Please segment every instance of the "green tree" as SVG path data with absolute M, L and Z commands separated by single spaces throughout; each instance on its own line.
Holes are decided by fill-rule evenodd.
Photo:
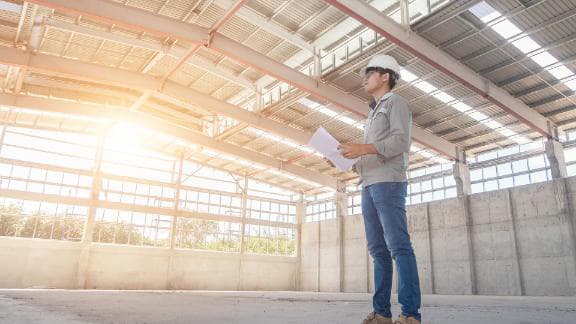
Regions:
M 83 219 L 75 217 L 69 217 L 65 215 L 60 215 L 52 216 L 43 211 L 37 213 L 32 215 L 23 215 L 21 207 L 14 205 L 0 207 L 0 236 L 13 236 L 65 240 L 77 240 L 81 239 L 84 223 Z
M 218 223 L 216 221 L 184 218 L 178 218 L 178 234 L 177 238 L 178 246 L 182 248 L 204 249 L 206 246 L 207 236 L 213 233 L 217 233 L 219 229 Z
M 19 224 L 21 220 L 21 207 L 14 205 L 10 205 L 8 206 L 0 206 L 0 236 L 14 236 L 17 230 Z
M 295 240 L 282 237 L 245 237 L 245 251 L 248 253 L 261 254 L 280 255 L 284 255 L 289 256 L 294 255 L 296 248 Z
M 13 236 L 63 240 L 80 240 L 83 233 L 85 219 L 63 215 L 52 216 L 42 211 L 34 215 L 22 216 L 22 209 L 16 205 L 0 206 L 0 236 Z M 239 239 L 222 238 L 218 237 L 219 225 L 218 221 L 184 218 L 178 218 L 177 244 L 181 248 L 199 249 L 221 251 L 239 251 Z M 154 238 L 145 237 L 142 232 L 129 223 L 107 223 L 99 222 L 94 225 L 93 242 L 154 246 L 159 244 Z M 244 241 L 246 253 L 277 255 L 294 255 L 296 247 L 295 240 L 285 237 L 255 237 L 247 236 Z M 169 238 L 160 241 L 159 246 L 169 246 Z
M 99 222 L 94 224 L 93 237 L 93 242 L 140 245 L 144 245 L 145 241 L 144 235 L 130 224 L 122 223 L 107 223 Z M 153 241 L 148 240 L 146 245 L 153 245 Z

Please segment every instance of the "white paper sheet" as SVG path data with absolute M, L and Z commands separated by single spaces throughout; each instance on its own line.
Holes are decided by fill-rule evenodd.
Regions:
M 348 159 L 342 156 L 338 148 L 340 144 L 337 140 L 322 127 L 320 127 L 313 135 L 309 141 L 308 145 L 313 148 L 320 153 L 330 160 L 336 167 L 342 171 L 346 171 L 350 169 L 355 162 L 359 159 Z

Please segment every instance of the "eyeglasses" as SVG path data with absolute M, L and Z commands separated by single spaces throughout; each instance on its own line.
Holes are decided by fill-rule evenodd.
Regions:
M 367 72 L 366 72 L 364 76 L 364 80 L 366 80 L 370 78 L 373 74 L 377 72 L 376 70 L 372 70 Z
M 372 70 L 367 71 L 364 76 L 364 80 L 366 80 L 370 78 L 373 74 L 378 73 L 380 74 L 387 73 L 387 72 L 380 70 L 376 69 L 372 69 Z

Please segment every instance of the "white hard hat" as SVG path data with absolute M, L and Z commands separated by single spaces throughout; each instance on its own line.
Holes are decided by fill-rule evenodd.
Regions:
M 362 76 L 366 76 L 366 70 L 370 68 L 377 68 L 388 69 L 396 73 L 399 80 L 400 77 L 400 67 L 397 61 L 390 55 L 379 54 L 372 57 L 366 67 L 362 68 L 360 72 Z

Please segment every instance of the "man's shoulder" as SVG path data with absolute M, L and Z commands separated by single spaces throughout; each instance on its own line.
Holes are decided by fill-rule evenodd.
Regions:
M 407 100 L 403 97 L 402 96 L 395 93 L 391 93 L 389 100 L 392 102 L 398 102 L 407 103 Z
M 395 93 L 392 93 L 392 94 L 389 98 L 390 107 L 391 106 L 403 108 L 410 109 L 409 106 L 408 101 L 403 97 Z

